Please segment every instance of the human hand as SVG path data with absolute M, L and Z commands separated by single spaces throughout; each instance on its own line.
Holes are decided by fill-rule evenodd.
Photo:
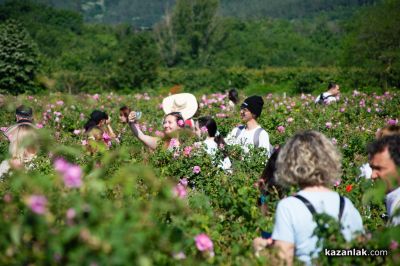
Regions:
M 136 122 L 136 113 L 135 111 L 131 111 L 129 114 L 128 118 L 128 122 L 132 123 Z
M 268 246 L 272 245 L 273 241 L 272 238 L 270 238 L 266 239 L 261 237 L 258 237 L 253 240 L 253 249 L 256 256 L 258 256 L 260 251 L 267 247 Z

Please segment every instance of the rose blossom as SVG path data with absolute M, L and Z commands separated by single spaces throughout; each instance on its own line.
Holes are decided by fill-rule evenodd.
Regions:
M 194 166 L 193 169 L 193 173 L 197 174 L 200 173 L 201 169 L 199 166 Z
M 35 213 L 41 215 L 45 213 L 47 209 L 47 200 L 45 196 L 39 195 L 32 195 L 28 197 L 27 203 L 28 207 Z
M 213 251 L 213 243 L 209 237 L 205 234 L 204 233 L 197 235 L 195 238 L 195 242 L 196 246 L 199 251 Z

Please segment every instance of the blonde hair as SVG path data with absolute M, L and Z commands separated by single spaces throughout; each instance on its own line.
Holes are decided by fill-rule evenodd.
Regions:
M 26 163 L 31 161 L 37 153 L 37 143 L 36 145 L 37 137 L 37 133 L 36 129 L 33 125 L 25 124 L 18 125 L 11 133 L 10 136 L 9 154 L 10 153 L 12 159 L 16 159 L 22 163 Z
M 341 156 L 331 141 L 321 133 L 314 131 L 306 131 L 294 135 L 285 145 L 280 152 L 276 164 L 277 169 L 275 175 L 277 181 L 283 184 L 298 185 L 302 188 L 310 186 L 320 185 L 329 187 L 338 179 L 341 173 Z

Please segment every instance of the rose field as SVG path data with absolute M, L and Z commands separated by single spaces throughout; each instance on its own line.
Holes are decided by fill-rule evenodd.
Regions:
M 152 153 L 133 135 L 128 125 L 118 122 L 119 107 L 126 105 L 143 114 L 139 121 L 144 133 L 161 137 L 163 112 L 161 102 L 168 93 L 149 92 L 126 95 L 108 94 L 87 94 L 73 95 L 65 94 L 4 96 L 0 109 L 0 125 L 3 131 L 15 122 L 14 112 L 17 105 L 24 104 L 33 107 L 35 123 L 41 135 L 33 141 L 39 144 L 41 151 L 27 170 L 10 172 L 0 183 L 0 232 L 0 265 L 266 265 L 276 265 L 276 253 L 272 248 L 262 251 L 258 257 L 253 252 L 252 241 L 263 231 L 272 232 L 274 221 L 274 210 L 279 199 L 277 193 L 271 193 L 267 203 L 269 211 L 264 217 L 257 204 L 260 193 L 257 185 L 266 161 L 260 150 L 252 149 L 247 155 L 237 146 L 226 147 L 234 169 L 225 172 L 214 164 L 189 131 L 181 134 L 181 146 L 168 149 L 160 148 Z M 305 94 L 287 97 L 281 94 L 262 94 L 265 103 L 259 123 L 268 132 L 272 146 L 283 145 L 288 138 L 298 131 L 309 129 L 320 131 L 330 138 L 342 154 L 342 176 L 331 188 L 352 201 L 362 216 L 365 233 L 350 243 L 343 242 L 334 225 L 326 226 L 330 221 L 321 219 L 316 234 L 324 238 L 323 245 L 331 249 L 347 249 L 388 250 L 387 256 L 362 256 L 328 257 L 322 253 L 315 264 L 360 265 L 400 265 L 400 227 L 386 227 L 384 198 L 385 189 L 383 184 L 360 178 L 360 166 L 368 161 L 366 147 L 375 137 L 377 130 L 389 124 L 398 124 L 400 117 L 400 95 L 398 90 L 389 90 L 382 94 L 355 91 L 342 94 L 338 103 L 325 106 L 314 104 L 315 96 Z M 196 95 L 199 103 L 199 116 L 210 115 L 216 120 L 220 134 L 225 136 L 240 123 L 239 106 L 234 110 L 229 110 L 227 93 Z M 83 127 L 90 113 L 95 109 L 104 110 L 110 115 L 112 127 L 119 137 L 116 141 L 107 139 L 102 143 L 92 143 L 86 139 Z M 8 142 L 3 137 L 0 142 L 1 161 L 8 157 Z M 96 153 L 88 153 L 88 145 L 95 146 Z M 288 188 L 289 195 L 297 188 Z

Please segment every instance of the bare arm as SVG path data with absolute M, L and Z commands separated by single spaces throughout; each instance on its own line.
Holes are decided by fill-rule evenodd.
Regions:
M 284 263 L 284 265 L 291 266 L 293 265 L 294 249 L 294 245 L 295 244 L 284 241 L 279 240 L 275 240 L 274 245 L 274 246 L 278 248 L 278 252 L 279 256 L 282 260 Z
M 137 123 L 129 121 L 129 125 L 131 129 L 134 136 L 135 136 L 148 147 L 153 150 L 155 150 L 156 149 L 159 138 L 146 135 L 141 131 Z

